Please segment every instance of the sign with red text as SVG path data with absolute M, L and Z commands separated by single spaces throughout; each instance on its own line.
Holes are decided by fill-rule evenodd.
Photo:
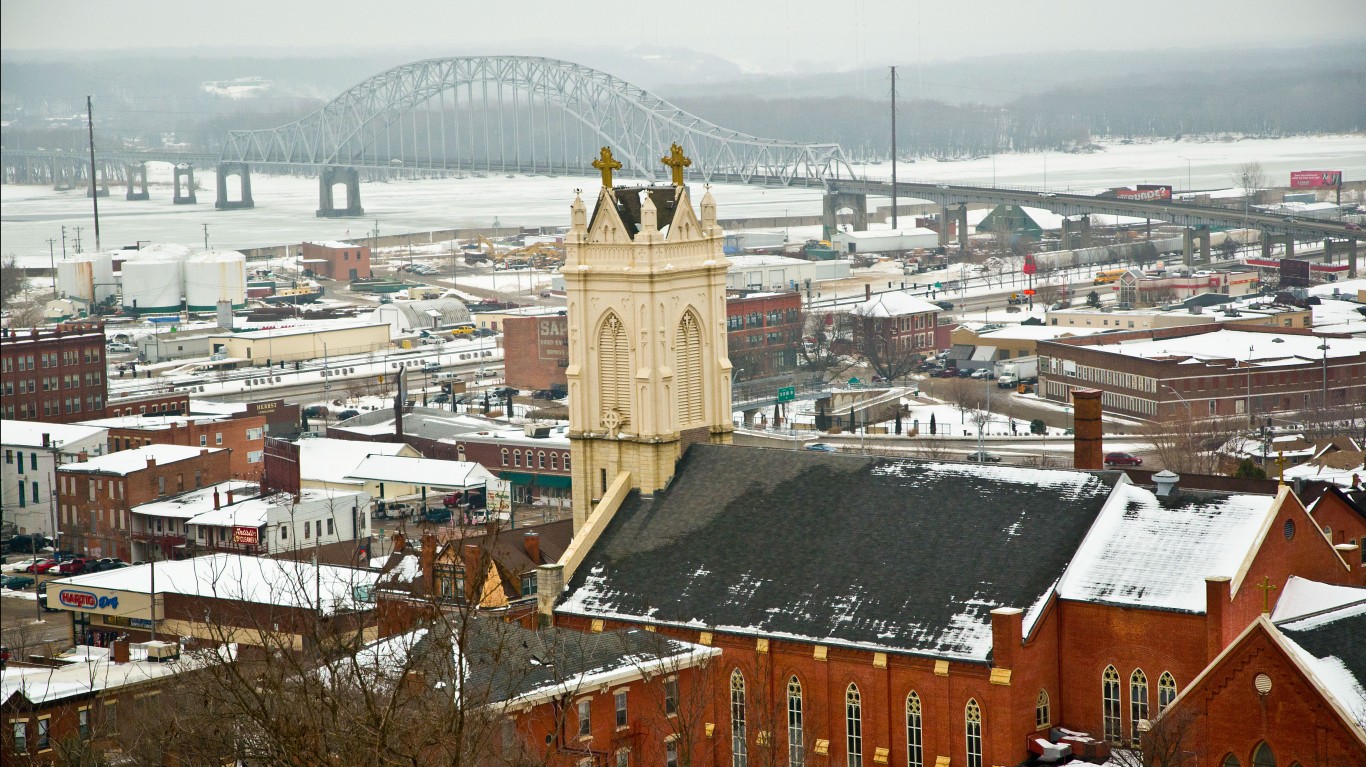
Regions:
M 1341 184 L 1342 171 L 1317 171 L 1311 170 L 1309 171 L 1293 171 L 1290 175 L 1290 188 L 1312 188 L 1335 187 Z

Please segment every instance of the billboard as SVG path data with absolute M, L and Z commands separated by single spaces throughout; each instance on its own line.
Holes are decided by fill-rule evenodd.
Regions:
M 1310 287 L 1310 262 L 1304 260 L 1290 259 L 1280 259 L 1280 287 Z
M 1293 171 L 1290 175 L 1290 188 L 1313 188 L 1336 187 L 1341 185 L 1342 171 L 1323 171 L 1311 170 L 1309 171 Z
M 1172 199 L 1172 187 L 1168 185 L 1139 185 L 1136 190 L 1124 189 L 1116 189 L 1116 195 L 1119 199 L 1128 200 L 1145 201 L 1168 200 Z
M 255 546 L 259 544 L 259 529 L 255 527 L 234 526 L 232 535 L 234 544 L 246 546 Z

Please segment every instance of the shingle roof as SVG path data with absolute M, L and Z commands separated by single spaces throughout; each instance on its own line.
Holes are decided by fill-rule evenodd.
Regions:
M 1366 589 L 1357 589 L 1360 598 L 1341 607 L 1276 625 L 1282 634 L 1292 642 L 1301 653 L 1300 657 L 1326 693 L 1333 697 L 1354 717 L 1366 712 L 1366 609 Z
M 1119 480 L 1119 472 L 1087 472 L 924 462 L 878 457 L 694 444 L 687 452 L 670 487 L 649 499 L 634 493 L 618 511 L 572 579 L 560 612 L 597 617 L 619 617 L 981 661 L 990 657 L 990 609 L 1003 606 L 1028 609 L 1043 602 Z

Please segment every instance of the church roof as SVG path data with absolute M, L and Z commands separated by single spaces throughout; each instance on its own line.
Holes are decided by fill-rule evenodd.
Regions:
M 1162 499 L 1146 488 L 1126 484 L 1118 489 L 1115 502 L 1097 520 L 1080 551 L 1058 587 L 1059 596 L 1064 599 L 1198 613 L 1205 612 L 1205 578 L 1212 576 L 1233 577 L 1253 546 L 1273 505 L 1274 497 L 1184 490 Z
M 634 493 L 624 502 L 573 577 L 558 612 L 600 618 L 618 618 L 985 662 L 991 654 L 990 610 L 1002 606 L 1026 609 L 1026 633 L 1122 475 L 1117 472 L 1090 472 L 928 462 L 880 457 L 696 444 L 689 448 L 670 487 L 650 498 Z
M 1312 615 L 1277 624 L 1277 628 L 1293 645 L 1301 661 L 1322 689 L 1339 703 L 1345 711 L 1358 715 L 1366 711 L 1366 627 L 1366 588 L 1341 589 L 1341 605 Z

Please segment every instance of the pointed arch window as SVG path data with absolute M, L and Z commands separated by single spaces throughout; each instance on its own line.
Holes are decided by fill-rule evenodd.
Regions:
M 1252 759 L 1252 767 L 1277 767 L 1277 761 L 1274 753 L 1269 744 L 1263 741 L 1257 745 L 1253 752 Z
M 624 325 L 616 314 L 609 313 L 600 327 L 598 335 L 598 381 L 603 425 L 610 428 L 614 425 L 608 421 L 615 417 L 618 426 L 628 424 L 630 411 L 631 385 L 629 343 Z
M 846 725 L 847 767 L 862 767 L 862 732 L 861 709 L 861 694 L 856 684 L 851 683 L 846 690 Z
M 1233 754 L 1229 752 L 1221 762 L 1221 767 L 1241 767 L 1240 760 Z
M 1173 703 L 1177 696 L 1178 692 L 1176 683 L 1174 678 L 1170 672 L 1164 671 L 1160 677 L 1158 683 L 1158 715 L 1162 713 Z
M 675 377 L 677 389 L 678 421 L 681 429 L 703 421 L 702 346 L 700 324 L 692 311 L 686 311 L 676 329 L 674 342 L 676 358 L 675 363 Z
M 1145 673 L 1140 669 L 1135 669 L 1132 673 L 1130 679 L 1130 734 L 1136 744 L 1139 740 L 1139 722 L 1148 718 L 1149 711 L 1148 682 Z
M 969 767 L 982 767 L 983 760 L 982 751 L 982 712 L 980 706 L 974 699 L 970 699 L 965 709 L 966 763 Z
M 923 716 L 922 701 L 916 692 L 912 691 L 908 695 L 906 701 L 906 718 L 908 767 L 923 767 Z
M 801 684 L 797 677 L 793 676 L 789 679 L 787 690 L 788 742 L 789 767 L 804 767 L 804 745 L 803 702 Z
M 744 676 L 738 668 L 732 671 L 730 679 L 730 703 L 732 754 L 732 767 L 746 767 L 747 761 L 746 704 L 746 686 Z
M 1102 683 L 1103 713 L 1103 723 L 1104 739 L 1112 743 L 1119 743 L 1122 737 L 1121 688 L 1120 677 L 1116 669 L 1112 666 L 1107 666 L 1103 673 Z
M 1051 704 L 1050 697 L 1046 689 L 1040 689 L 1036 701 L 1036 729 L 1048 728 L 1051 724 Z

